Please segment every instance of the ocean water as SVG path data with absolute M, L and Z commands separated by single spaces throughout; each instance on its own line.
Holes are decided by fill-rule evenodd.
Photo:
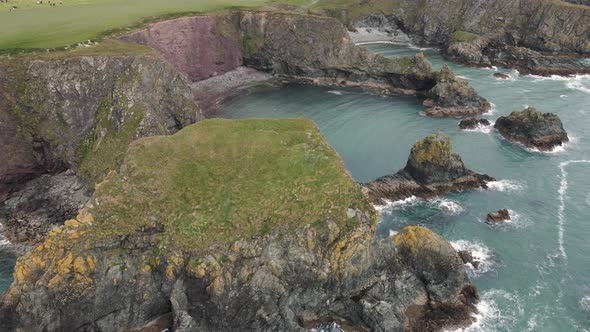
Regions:
M 354 178 L 359 181 L 368 181 L 404 168 L 411 146 L 417 140 L 440 129 L 451 136 L 454 148 L 470 169 L 497 177 L 490 190 L 465 192 L 429 201 L 412 198 L 380 207 L 381 217 L 377 232 L 380 237 L 391 236 L 407 225 L 423 225 L 441 234 L 457 248 L 471 250 L 482 262 L 479 268 L 465 267 L 480 291 L 481 299 L 477 321 L 465 331 L 590 331 L 590 240 L 590 81 L 590 77 L 575 78 L 519 76 L 517 72 L 499 68 L 494 70 L 470 68 L 449 63 L 457 75 L 461 76 L 494 104 L 493 111 L 483 116 L 493 122 L 498 117 L 531 105 L 542 111 L 558 113 L 573 141 L 563 148 L 549 154 L 533 151 L 503 140 L 491 127 L 462 132 L 458 127 L 458 119 L 436 119 L 417 115 L 422 108 L 415 97 L 383 97 L 360 90 L 291 85 L 281 87 L 261 86 L 225 104 L 218 116 L 228 118 L 281 118 L 306 117 L 315 121 L 329 142 L 341 155 Z M 15 257 L 0 236 L 0 293 L 10 284 Z M 415 54 L 419 48 L 387 44 L 372 44 L 365 47 L 390 57 Z M 486 213 L 508 207 L 514 220 L 498 226 L 489 226 L 484 222 Z M 436 68 L 440 68 L 445 61 L 435 50 L 422 49 Z M 502 81 L 492 77 L 494 71 L 510 74 L 511 79 Z
M 225 104 L 218 116 L 228 118 L 279 118 L 306 117 L 315 121 L 329 142 L 340 154 L 356 181 L 368 181 L 404 168 L 411 146 L 417 140 L 440 129 L 451 136 L 454 148 L 470 169 L 497 177 L 490 189 L 459 193 L 430 201 L 423 201 L 413 198 L 379 207 L 382 216 L 377 231 L 382 238 L 394 234 L 406 225 L 423 225 L 441 234 L 458 249 L 470 249 L 482 262 L 479 268 L 465 267 L 480 291 L 481 299 L 477 321 L 465 331 L 590 331 L 590 209 L 590 77 L 550 77 L 520 76 L 517 72 L 501 68 L 487 69 L 470 68 L 449 63 L 457 75 L 467 79 L 474 88 L 494 104 L 493 110 L 484 116 L 493 123 L 498 117 L 531 105 L 544 112 L 553 112 L 559 115 L 572 141 L 563 148 L 550 153 L 540 153 L 506 141 L 491 128 L 484 127 L 471 131 L 461 131 L 455 118 L 440 119 L 421 117 L 418 113 L 422 107 L 414 97 L 383 97 L 360 90 L 292 85 L 279 88 L 271 86 L 259 87 Z M 388 57 L 416 54 L 419 48 L 387 44 L 372 44 L 365 46 Z M 497 226 L 485 224 L 486 214 L 503 208 L 510 209 L 514 220 Z M 433 49 L 421 49 L 437 69 L 446 61 Z M 492 76 L 495 71 L 511 75 L 509 80 L 497 80 Z

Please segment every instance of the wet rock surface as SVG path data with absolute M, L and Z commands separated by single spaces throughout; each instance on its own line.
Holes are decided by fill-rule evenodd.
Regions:
M 419 141 L 413 146 L 405 168 L 395 174 L 385 176 L 364 185 L 372 203 L 381 205 L 389 201 L 395 201 L 414 196 L 422 198 L 430 198 L 446 194 L 450 192 L 483 188 L 487 188 L 486 183 L 494 180 L 491 176 L 476 173 L 466 168 L 458 155 L 452 153 L 451 142 L 449 137 L 441 133 L 434 134 Z
M 0 222 L 4 226 L 3 231 L 4 235 L 15 247 L 21 255 L 29 249 L 43 241 L 50 229 L 56 226 L 62 225 L 64 221 L 74 217 L 90 197 L 91 193 L 84 180 L 71 173 L 65 173 L 56 175 L 43 175 L 29 182 L 19 191 L 12 194 L 0 207 Z
M 503 116 L 496 120 L 494 127 L 499 131 L 501 135 L 509 140 L 520 143 L 528 147 L 537 149 L 543 151 L 548 151 L 569 141 L 568 135 L 564 129 L 561 121 L 557 115 L 550 113 L 542 113 L 531 107 L 521 111 L 512 112 L 509 116 Z
M 490 224 L 495 224 L 500 223 L 504 221 L 511 220 L 511 217 L 509 212 L 507 209 L 503 209 L 496 212 L 492 212 L 488 214 L 486 218 L 486 222 Z
M 458 251 L 458 253 L 465 265 L 466 264 L 470 264 L 474 269 L 478 268 L 481 262 L 473 257 L 473 255 L 471 251 L 464 250 L 462 251 Z
M 462 129 L 475 129 L 479 127 L 480 126 L 489 126 L 492 124 L 487 119 L 467 118 L 460 121 L 459 126 Z
M 494 78 L 501 79 L 510 79 L 510 76 L 505 74 L 499 73 L 495 73 L 493 74 Z

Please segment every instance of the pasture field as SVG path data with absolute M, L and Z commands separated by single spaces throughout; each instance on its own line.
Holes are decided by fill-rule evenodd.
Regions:
M 51 6 L 47 0 L 43 0 L 43 4 L 38 4 L 36 0 L 8 0 L 8 3 L 0 3 L 0 53 L 13 53 L 19 50 L 44 49 L 59 48 L 87 41 L 96 39 L 110 32 L 136 27 L 143 22 L 155 20 L 164 17 L 203 12 L 208 12 L 235 7 L 258 7 L 269 3 L 269 0 L 51 0 L 57 5 Z M 284 1 L 299 4 L 307 4 L 307 0 Z M 19 8 L 11 10 L 14 5 Z

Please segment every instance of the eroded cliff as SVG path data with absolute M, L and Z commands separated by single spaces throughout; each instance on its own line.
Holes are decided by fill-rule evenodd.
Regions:
M 264 330 L 301 330 L 334 321 L 361 329 L 380 331 L 424 331 L 469 324 L 477 295 L 466 274 L 461 259 L 448 242 L 423 227 L 409 227 L 395 237 L 379 241 L 373 238 L 377 215 L 357 184 L 350 178 L 336 152 L 326 144 L 316 126 L 310 120 L 207 120 L 184 129 L 173 136 L 144 138 L 133 143 L 120 171 L 112 173 L 98 188 L 89 204 L 77 217 L 54 229 L 44 243 L 18 260 L 14 282 L 1 307 L 0 324 L 4 328 L 81 331 L 110 331 L 141 327 L 156 317 L 171 312 L 175 331 Z

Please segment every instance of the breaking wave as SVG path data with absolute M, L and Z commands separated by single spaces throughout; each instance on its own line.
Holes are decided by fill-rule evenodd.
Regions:
M 452 241 L 450 242 L 454 249 L 458 251 L 469 251 L 472 255 L 475 260 L 480 262 L 479 266 L 475 268 L 469 263 L 465 264 L 469 275 L 475 277 L 486 273 L 493 270 L 497 264 L 497 261 L 494 255 L 490 249 L 482 243 L 478 242 L 474 242 L 465 240 L 459 240 L 457 241 Z
M 496 181 L 491 181 L 486 183 L 487 186 L 489 190 L 502 192 L 513 191 L 519 191 L 523 189 L 522 185 L 514 181 L 508 180 L 500 180 Z

